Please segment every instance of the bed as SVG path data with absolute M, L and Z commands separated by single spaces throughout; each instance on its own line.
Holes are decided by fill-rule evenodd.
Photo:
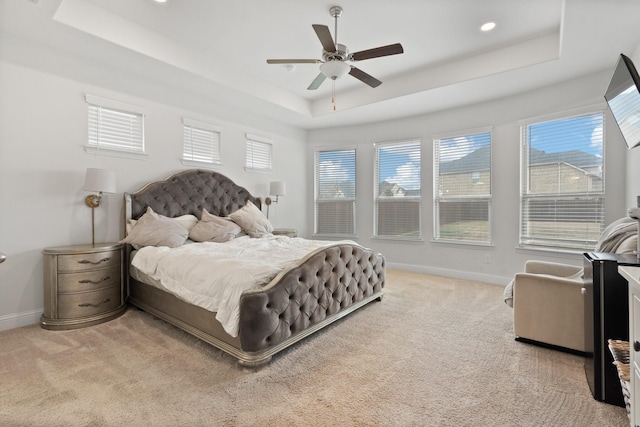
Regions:
M 350 241 L 326 243 L 287 265 L 266 283 L 242 291 L 239 298 L 237 334 L 230 334 L 216 317 L 216 312 L 193 303 L 152 282 L 139 273 L 133 274 L 136 268 L 131 261 L 144 252 L 160 251 L 161 249 L 126 245 L 128 300 L 130 304 L 172 324 L 235 357 L 240 365 L 254 368 L 268 363 L 274 355 L 371 302 L 382 299 L 385 282 L 385 260 L 382 255 Z M 261 200 L 223 175 L 216 172 L 203 170 L 186 170 L 159 181 L 152 182 L 135 192 L 125 194 L 125 241 L 131 234 L 130 226 L 151 210 L 158 216 L 176 219 L 191 216 L 204 220 L 204 214 L 227 218 L 251 205 L 261 209 Z M 243 240 L 254 244 L 259 240 L 245 236 L 231 241 L 237 246 Z M 269 239 L 289 239 L 289 237 L 269 235 Z M 279 245 L 287 243 L 280 240 Z

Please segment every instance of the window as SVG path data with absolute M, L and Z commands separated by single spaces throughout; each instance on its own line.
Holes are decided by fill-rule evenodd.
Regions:
M 355 159 L 356 155 L 355 149 L 344 149 L 346 150 L 315 151 L 315 234 L 335 236 L 355 235 L 356 191 Z
M 183 163 L 187 164 L 194 163 L 203 163 L 211 165 L 214 164 L 221 165 L 220 150 L 220 138 L 221 128 L 216 126 L 186 118 L 183 118 L 183 132 L 184 137 L 183 146 Z
M 421 142 L 417 140 L 386 143 L 375 144 L 375 173 L 374 182 L 375 206 L 374 235 L 378 237 L 387 237 L 405 239 L 421 239 L 421 233 L 420 221 L 421 215 Z
M 272 140 L 267 138 L 249 134 L 246 134 L 246 159 L 245 168 L 249 170 L 265 172 L 270 172 L 272 169 Z
M 99 154 L 111 154 L 118 153 L 139 155 L 145 153 L 144 140 L 144 116 L 142 108 L 115 101 L 86 94 L 86 100 L 88 107 L 88 142 L 85 148 L 88 152 Z
M 521 127 L 522 152 L 521 167 L 521 213 L 520 244 L 573 249 L 593 249 L 604 227 L 604 207 L 605 199 L 603 166 L 604 144 L 603 133 L 604 117 L 602 112 L 527 124 Z
M 434 139 L 434 240 L 443 241 L 491 244 L 491 129 L 482 129 L 451 136 Z

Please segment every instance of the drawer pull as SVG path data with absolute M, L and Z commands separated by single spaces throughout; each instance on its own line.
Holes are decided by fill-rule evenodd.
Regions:
M 78 263 L 83 264 L 89 264 L 96 265 L 101 263 L 110 261 L 111 258 L 109 257 L 105 258 L 103 258 L 95 262 L 93 262 L 89 260 L 82 260 L 78 261 Z
M 93 281 L 88 279 L 79 280 L 78 283 L 83 284 L 88 284 L 86 283 L 95 284 L 99 284 L 103 282 L 107 281 L 112 277 L 108 276 L 106 276 L 102 279 L 97 281 Z
M 640 342 L 636 341 L 635 342 L 634 340 L 633 347 L 636 352 L 640 351 Z
M 110 298 L 107 298 L 96 304 L 88 303 L 86 303 L 78 304 L 79 307 L 97 307 L 110 301 Z

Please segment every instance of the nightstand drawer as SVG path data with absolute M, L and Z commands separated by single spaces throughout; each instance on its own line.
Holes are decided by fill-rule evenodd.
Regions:
M 99 268 L 119 267 L 121 262 L 120 258 L 121 250 L 115 250 L 113 251 L 109 251 L 90 253 L 78 254 L 62 255 L 58 256 L 58 272 L 68 272 L 92 270 Z
M 58 297 L 58 317 L 61 319 L 67 319 L 84 317 L 106 312 L 110 310 L 118 308 L 121 304 L 121 293 L 119 285 L 111 288 L 99 291 L 70 294 L 60 294 Z
M 121 279 L 120 275 L 122 270 L 117 266 L 112 268 L 74 273 L 61 273 L 58 278 L 58 293 L 81 292 L 92 291 L 119 285 Z

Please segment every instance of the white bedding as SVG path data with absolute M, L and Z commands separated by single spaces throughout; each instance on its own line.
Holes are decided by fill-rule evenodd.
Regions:
M 175 248 L 149 246 L 139 249 L 132 260 L 132 266 L 161 284 L 165 289 L 187 302 L 217 313 L 216 318 L 222 325 L 228 334 L 235 337 L 238 333 L 240 296 L 245 290 L 266 285 L 282 270 L 316 249 L 339 243 L 270 235 L 259 238 L 240 237 L 226 243 L 215 243 L 209 242 L 188 244 Z

